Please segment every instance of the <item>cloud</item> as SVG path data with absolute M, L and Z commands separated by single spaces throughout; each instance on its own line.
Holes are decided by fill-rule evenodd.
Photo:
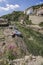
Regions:
M 13 4 L 9 5 L 11 4 L 6 4 L 6 7 L 1 7 L 0 5 L 0 10 L 5 11 L 11 10 L 12 9 L 13 10 L 20 7 L 18 4 L 12 5 Z
M 6 5 L 9 9 L 13 9 L 21 7 L 17 4 L 14 5 L 10 4 L 12 5 L 7 4 Z
M 41 0 L 39 3 L 39 4 L 43 3 Z
M 41 4 L 43 4 L 43 2 L 41 1 L 37 3 L 36 4 L 36 5 Z
M 0 2 L 4 2 L 3 1 L 5 2 L 7 0 L 0 0 Z

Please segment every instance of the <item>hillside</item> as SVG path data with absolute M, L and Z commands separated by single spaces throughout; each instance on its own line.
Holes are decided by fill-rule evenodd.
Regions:
M 29 64 L 34 65 L 32 64 L 37 65 L 35 64 L 39 65 L 43 64 L 43 34 L 39 33 L 39 31 L 36 31 L 31 28 L 25 27 L 27 26 L 22 25 L 18 22 L 14 22 L 16 23 L 12 25 L 18 27 L 16 29 L 22 33 L 22 37 L 17 36 L 13 37 L 12 36 L 12 31 L 16 30 L 14 28 L 12 29 L 8 28 L 10 27 L 2 28 L 4 27 L 0 27 L 0 65 L 4 65 L 2 64 L 7 65 L 5 64 L 9 65 L 12 64 L 15 65 L 15 64 L 18 65 L 18 64 L 21 65 L 19 64 L 23 65 L 25 65 L 23 64 L 28 65 Z M 20 62 L 21 63 L 19 63 L 19 62 Z M 10 63 L 11 64 L 9 64 L 9 63 Z
M 10 21 L 10 19 L 15 21 L 15 19 L 16 17 L 18 21 L 18 18 L 21 16 L 19 15 L 24 15 L 24 11 L 14 11 L 10 14 L 8 14 L 1 17 L 4 18 L 8 18 Z M 36 10 L 40 8 L 41 6 L 43 9 L 43 4 L 38 4 L 40 5 L 35 5 L 30 7 L 24 10 L 26 11 L 31 8 L 33 8 L 33 10 Z
M 43 4 L 37 4 L 39 5 L 35 5 L 30 7 L 25 10 L 27 10 L 32 7 L 34 10 L 39 8 L 42 7 L 43 7 Z
M 22 11 L 14 11 L 10 14 L 8 14 L 1 17 L 9 20 L 7 21 L 18 21 L 19 17 L 24 14 L 23 13 Z
M 25 9 L 24 13 L 28 15 L 32 14 L 33 15 L 43 15 L 43 4 L 39 4 L 39 5 L 32 6 L 26 9 Z
M 0 27 L 0 65 L 4 65 L 2 64 L 7 65 L 43 65 L 43 33 L 39 32 L 42 30 L 43 32 L 43 27 L 42 23 L 40 23 L 40 26 L 37 25 L 39 24 L 36 25 L 31 22 L 31 20 L 29 20 L 29 15 L 24 14 L 24 12 L 19 11 L 15 11 L 10 14 L 9 14 L 2 16 L 2 18 L 6 19 L 10 22 L 9 26 L 5 27 Z M 41 6 L 43 6 L 43 5 L 39 5 L 35 6 L 31 6 L 35 9 L 36 9 L 40 7 Z M 39 27 L 41 26 L 42 24 L 42 27 Z M 22 25 L 21 23 L 22 21 Z
M 35 9 L 39 9 L 37 8 L 43 7 L 43 4 L 38 4 L 40 5 L 31 6 Z
M 28 29 L 28 28 L 25 28 L 26 25 L 28 25 L 28 24 L 31 25 L 32 24 L 31 21 L 29 20 L 29 16 L 25 14 L 24 14 L 24 12 L 21 12 L 21 11 L 15 11 L 11 13 L 12 14 L 5 15 L 1 17 L 5 19 L 8 19 L 8 21 L 12 21 L 12 23 L 15 22 L 13 25 L 15 24 L 17 24 L 18 29 L 20 29 L 21 32 L 23 33 L 24 39 L 25 39 L 25 36 L 26 36 L 27 41 L 26 40 L 24 40 L 29 48 L 29 50 L 32 54 L 37 55 L 39 54 L 40 55 L 40 54 L 43 55 L 43 48 L 42 47 L 43 44 L 42 43 L 43 43 L 43 40 L 42 39 L 43 39 L 43 34 L 40 34 L 38 31 L 37 32 L 32 30 L 32 29 L 30 29 L 30 28 Z M 24 21 L 26 22 L 26 24 L 24 23 L 24 25 L 22 25 L 19 23 L 19 19 L 22 16 L 22 18 L 24 18 Z M 43 4 L 40 5 L 37 5 L 37 6 L 32 6 L 35 9 L 39 8 L 38 8 L 43 6 Z M 30 36 L 34 39 L 32 41 L 28 40 L 28 37 L 30 37 Z M 24 28 L 21 27 L 24 26 Z M 29 43 L 31 44 L 29 45 Z M 33 46 L 31 47 L 31 45 Z M 16 21 L 18 21 L 16 22 Z M 19 25 L 21 25 L 19 26 Z M 27 31 L 27 30 L 29 30 Z M 32 47 L 34 47 L 32 48 Z M 19 23 L 19 24 L 18 24 Z M 11 25 L 12 25 L 12 24 Z M 37 41 L 36 41 L 37 40 Z M 33 50 L 33 51 L 32 51 Z M 36 50 L 36 51 L 35 50 Z M 36 53 L 36 54 L 35 54 Z

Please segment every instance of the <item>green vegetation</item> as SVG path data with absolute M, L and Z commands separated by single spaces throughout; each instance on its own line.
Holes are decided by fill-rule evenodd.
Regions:
M 9 14 L 2 16 L 2 18 L 7 19 L 8 19 L 9 24 L 13 23 L 14 22 L 18 22 L 19 21 L 20 22 L 22 18 L 23 20 L 26 24 L 32 24 L 31 20 L 29 20 L 29 15 L 27 15 L 20 11 L 15 11 L 13 12 L 10 14 Z M 12 22 L 11 23 L 11 21 L 12 21 Z
M 18 23 L 16 23 L 16 25 L 18 28 L 23 34 L 23 39 L 25 42 L 27 46 L 29 52 L 33 54 L 34 55 L 39 55 L 43 56 L 43 35 L 38 32 L 35 31 L 29 28 L 24 27 L 22 26 Z M 29 40 L 29 38 L 31 38 L 32 36 L 33 40 Z
M 24 12 L 19 11 L 15 11 L 13 12 L 10 14 L 9 14 L 2 16 L 2 18 L 7 19 L 9 20 L 7 21 L 18 21 L 19 17 L 24 14 L 22 13 Z
M 13 55 L 12 51 L 8 51 L 6 57 L 10 60 L 16 59 L 16 54 L 14 57 L 14 53 Z
M 31 25 L 32 24 L 31 20 L 26 20 L 26 24 L 29 25 L 27 24 Z
M 5 15 L 1 17 L 5 19 L 8 19 L 8 23 L 9 23 L 9 25 L 11 25 L 12 26 L 12 29 L 10 29 L 10 27 L 7 27 L 5 28 L 5 27 L 0 27 L 0 65 L 13 65 L 13 64 L 18 64 L 18 62 L 15 63 L 15 60 L 14 63 L 12 61 L 16 59 L 17 60 L 18 58 L 21 58 L 22 59 L 24 58 L 24 60 L 23 61 L 24 63 L 21 62 L 19 62 L 22 63 L 22 65 L 26 65 L 28 63 L 28 60 L 29 60 L 29 63 L 31 61 L 33 62 L 34 59 L 34 57 L 32 58 L 32 56 L 31 55 L 29 56 L 30 60 L 28 58 L 25 57 L 25 54 L 28 57 L 27 54 L 29 55 L 29 54 L 31 54 L 36 56 L 38 56 L 38 55 L 43 56 L 43 34 L 39 33 L 38 31 L 33 30 L 34 29 L 28 28 L 28 26 L 25 25 L 30 25 L 34 23 L 31 22 L 31 20 L 29 20 L 29 15 L 23 14 L 23 12 L 20 11 L 14 11 L 14 12 L 12 12 L 12 14 Z M 19 36 L 18 37 L 15 35 L 16 37 L 13 38 L 12 35 L 13 33 L 12 33 L 14 31 L 14 29 L 16 29 L 21 32 L 22 34 L 21 34 L 22 36 Z M 43 22 L 40 23 L 39 26 L 43 27 Z M 35 9 L 35 8 L 37 9 L 38 7 L 40 7 L 39 5 L 37 7 L 35 6 L 35 7 L 33 7 Z M 36 57 L 36 60 L 35 61 L 39 60 L 40 58 L 38 58 Z M 20 23 L 23 18 L 23 24 Z M 26 61 L 26 64 L 25 63 L 24 61 Z M 43 63 L 40 64 L 43 65 Z M 8 31 L 8 34 L 7 34 Z M 17 28 L 16 27 L 17 26 Z M 41 5 L 42 6 L 42 5 Z M 35 25 L 35 24 L 34 24 Z M 11 35 L 10 35 L 11 34 Z M 21 58 L 22 57 L 22 58 Z M 20 60 L 21 61 L 21 60 Z M 30 63 L 31 64 L 31 63 Z
M 41 7 L 43 7 L 43 4 L 39 4 L 37 5 L 32 6 L 29 8 L 33 8 L 33 10 L 37 9 Z M 28 7 L 27 10 L 29 9 Z
M 43 27 L 43 23 L 42 21 L 39 25 L 39 26 Z
M 5 15 L 1 17 L 6 19 L 7 17 L 8 21 L 9 21 L 9 23 L 11 23 L 13 25 L 13 22 L 18 27 L 18 30 L 20 30 L 22 33 L 23 34 L 23 39 L 26 45 L 27 45 L 27 48 L 29 52 L 34 55 L 40 55 L 43 56 L 43 34 L 42 34 L 31 29 L 31 28 L 27 28 L 19 23 L 22 18 L 24 22 L 27 24 L 30 24 L 31 25 L 32 23 L 31 20 L 29 20 L 29 16 L 25 14 L 23 14 L 23 12 L 20 11 L 14 11 L 14 12 L 12 12 L 12 14 Z M 11 59 L 15 58 L 12 54 L 12 53 L 8 53 L 8 58 Z M 43 26 L 43 22 L 42 22 L 38 25 Z M 35 8 L 33 7 L 34 9 L 36 8 L 37 9 L 37 7 L 39 7 L 39 5 L 38 6 L 35 6 Z M 33 38 L 31 39 L 31 38 Z M 41 5 L 42 6 L 42 5 Z M 20 20 L 19 20 L 20 19 Z M 19 21 L 19 22 L 18 21 Z M 1 33 L 0 33 L 1 34 Z M 23 51 L 22 52 L 23 52 Z
M 43 63 L 40 64 L 43 65 Z
M 3 32 L 3 31 L 0 27 L 0 41 L 4 41 L 5 39 Z
M 43 7 L 43 4 L 40 4 L 38 5 L 33 6 L 32 5 L 33 9 L 37 9 L 41 7 Z

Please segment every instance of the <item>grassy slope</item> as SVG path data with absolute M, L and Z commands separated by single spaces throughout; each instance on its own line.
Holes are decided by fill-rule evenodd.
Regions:
M 43 4 L 39 4 L 37 5 L 31 6 L 34 10 L 39 8 L 42 7 L 43 7 Z M 30 8 L 25 9 L 28 10 Z
M 38 32 L 35 31 L 29 28 L 22 27 L 21 25 L 17 24 L 16 24 L 18 28 L 23 34 L 23 38 L 26 44 L 27 44 L 27 49 L 28 47 L 29 52 L 35 55 L 42 55 L 43 57 L 43 35 Z M 29 40 L 29 37 L 32 37 L 33 39 L 34 40 Z
M 30 53 L 34 54 L 35 55 L 43 55 L 43 35 L 38 32 L 34 31 L 31 29 L 20 26 L 22 25 L 17 24 L 16 25 L 18 28 L 23 34 L 23 39 L 27 45 L 27 47 Z M 1 17 L 6 18 L 11 21 L 18 21 L 18 18 L 21 17 L 19 16 L 23 14 L 23 12 L 15 12 L 15 11 L 11 14 L 9 14 Z M 32 39 L 34 40 L 29 40 L 30 37 L 34 38 Z M 35 5 L 35 8 L 40 7 L 38 6 L 36 7 Z
M 18 21 L 19 17 L 24 14 L 22 13 L 24 12 L 19 11 L 15 11 L 13 12 L 10 14 L 9 14 L 2 16 L 2 18 L 7 19 L 9 20 L 7 21 Z

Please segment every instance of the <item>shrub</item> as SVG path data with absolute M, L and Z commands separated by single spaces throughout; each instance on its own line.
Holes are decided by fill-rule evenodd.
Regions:
M 5 51 L 6 57 L 7 58 L 10 60 L 16 59 L 17 58 L 16 47 L 13 45 L 9 45 L 7 48 L 6 53 Z
M 43 27 L 43 23 L 42 21 L 39 25 L 39 26 Z
M 26 24 L 32 25 L 30 24 L 32 24 L 31 20 L 26 20 Z
M 43 65 L 43 63 L 40 64 Z
M 13 51 L 8 51 L 7 54 L 7 58 L 10 60 L 16 59 L 16 55 L 15 57 L 14 54 L 11 52 Z

